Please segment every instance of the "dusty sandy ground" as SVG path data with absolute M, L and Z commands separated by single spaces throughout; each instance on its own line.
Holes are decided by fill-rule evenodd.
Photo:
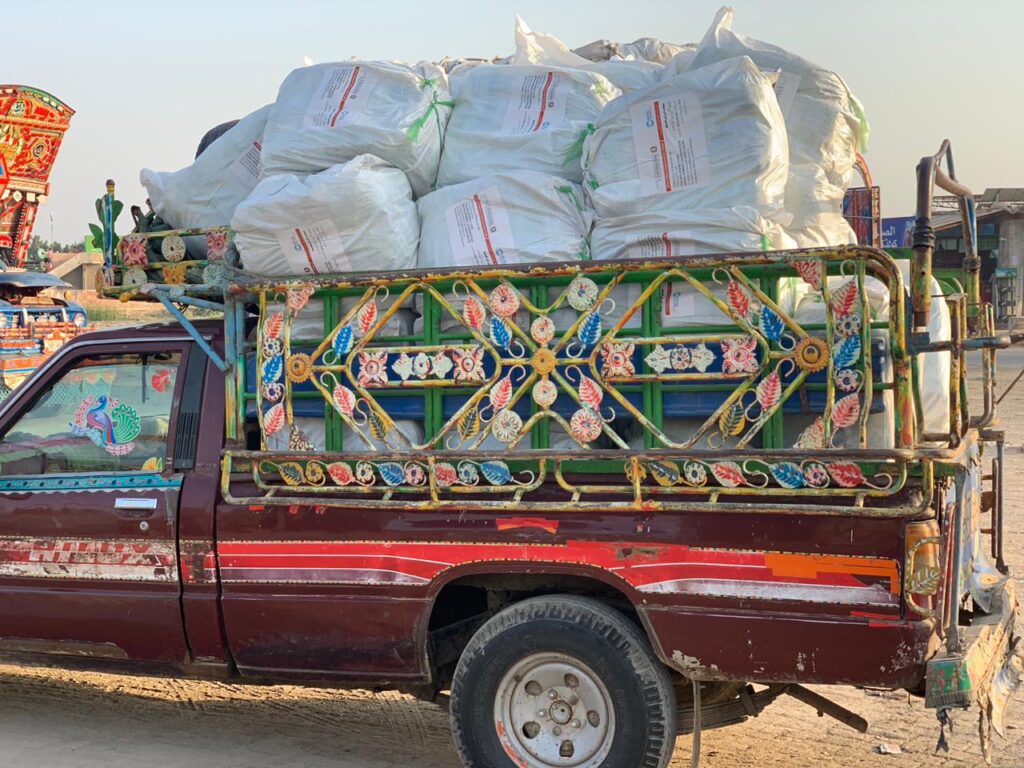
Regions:
M 0 767 L 39 768 L 126 768 L 138 766 L 234 768 L 407 768 L 457 768 L 459 762 L 450 744 L 446 712 L 402 695 L 287 687 L 253 688 L 224 684 L 99 674 L 0 664 Z M 840 766 L 937 767 L 984 765 L 977 745 L 975 717 L 964 715 L 958 720 L 949 755 L 933 757 L 938 730 L 934 715 L 905 694 L 822 688 L 817 689 L 868 718 L 872 727 L 863 736 L 830 719 L 821 719 L 803 704 L 784 698 L 751 722 L 704 734 L 703 764 L 706 768 Z M 1024 383 L 1000 407 L 1009 431 L 1007 514 L 1008 558 L 1019 578 L 1024 569 Z M 1009 739 L 995 742 L 994 766 L 1024 766 L 1024 699 L 1011 704 Z M 679 738 L 673 768 L 688 766 L 690 739 Z M 883 743 L 899 746 L 901 755 L 884 755 L 875 751 Z M 1013 367 L 1001 378 L 1007 383 L 1017 371 Z

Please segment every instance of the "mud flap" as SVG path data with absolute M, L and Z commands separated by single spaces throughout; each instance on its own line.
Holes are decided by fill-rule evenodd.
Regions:
M 995 730 L 1001 737 L 1005 736 L 1005 712 L 1011 696 L 1016 692 L 1024 675 L 1024 660 L 1016 651 L 1017 639 L 1014 635 L 1014 625 L 1018 610 L 1014 584 L 1009 578 L 1004 577 L 991 587 L 990 613 L 976 615 L 970 627 L 959 628 L 959 641 L 953 650 L 946 648 L 935 655 L 927 664 L 925 698 L 927 707 L 936 709 L 943 730 L 940 736 L 939 749 L 944 743 L 945 725 L 950 723 L 949 716 L 953 710 L 977 707 L 981 744 L 986 763 L 990 761 L 991 731 Z

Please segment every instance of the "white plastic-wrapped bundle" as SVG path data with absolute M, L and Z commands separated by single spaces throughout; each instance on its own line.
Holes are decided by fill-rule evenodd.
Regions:
M 351 61 L 316 65 L 295 70 L 283 81 L 266 127 L 263 146 L 262 171 L 264 176 L 293 173 L 302 174 L 318 172 L 362 154 L 376 155 L 406 173 L 416 196 L 426 194 L 433 186 L 450 105 L 446 74 L 437 66 L 425 63 L 414 66 L 388 62 Z
M 418 261 L 420 268 L 478 266 L 580 259 L 588 256 L 587 236 L 591 221 L 589 212 L 583 207 L 583 197 L 579 187 L 563 179 L 532 171 L 515 171 L 476 179 L 451 186 L 443 187 L 419 200 L 418 207 L 422 224 Z
M 794 247 L 792 241 L 779 225 L 761 216 L 755 209 L 748 207 L 723 209 L 705 209 L 690 211 L 670 212 L 659 210 L 597 220 L 591 236 L 591 255 L 596 260 L 676 257 L 700 254 L 775 250 Z
M 414 266 L 419 230 L 415 204 L 405 175 L 379 158 L 363 154 L 348 162 L 307 177 L 284 175 L 265 178 L 237 209 L 231 223 L 243 268 L 256 274 L 274 276 L 408 269 Z
M 520 17 L 515 18 L 515 37 L 516 51 L 510 63 L 520 65 L 533 64 L 581 69 L 601 74 L 622 92 L 627 92 L 654 84 L 661 78 L 663 64 L 646 60 L 634 53 L 622 53 L 619 45 L 605 41 L 599 41 L 587 46 L 593 59 L 580 55 L 580 51 L 572 51 L 563 42 L 553 35 L 533 32 Z M 656 52 L 652 43 L 665 45 L 648 37 L 650 52 Z
M 859 104 L 839 75 L 782 48 L 732 32 L 733 11 L 730 7 L 719 10 L 692 63 L 697 67 L 739 56 L 748 56 L 761 70 L 775 77 L 775 92 L 789 132 L 790 176 L 786 191 L 786 209 L 794 216 L 790 227 L 797 239 L 808 245 L 823 245 L 849 242 L 850 231 L 840 222 L 843 195 L 850 182 L 858 148 L 866 140 L 867 124 Z M 805 229 L 811 230 L 802 237 L 796 233 Z
M 292 319 L 290 334 L 292 339 L 314 341 L 322 339 L 340 322 L 340 318 L 332 318 L 330 325 L 325 328 L 324 301 L 315 298 L 309 300 L 298 316 Z M 387 337 L 408 335 L 412 333 L 415 315 L 411 307 L 403 306 L 394 312 L 384 323 L 380 330 L 374 334 L 376 340 Z M 342 297 L 341 302 L 341 314 L 347 313 L 357 301 L 357 297 Z M 285 312 L 285 304 L 278 302 L 267 302 L 267 312 Z M 377 302 L 382 314 L 393 305 L 395 299 L 388 297 Z
M 915 373 L 917 388 L 921 398 L 924 423 L 920 428 L 923 432 L 944 433 L 948 431 L 950 418 L 949 383 L 951 357 L 949 352 L 932 352 L 921 355 L 918 369 Z M 886 390 L 874 396 L 883 400 L 884 412 L 872 413 L 868 422 L 869 448 L 886 448 L 894 446 L 895 411 L 892 390 Z M 826 323 L 826 313 L 821 292 L 805 291 L 797 303 L 793 317 L 798 324 Z M 866 277 L 865 290 L 873 321 L 887 321 L 889 317 L 889 291 L 886 285 L 873 277 Z M 948 341 L 951 337 L 951 322 L 949 309 L 944 300 L 935 299 L 932 305 L 926 328 L 933 342 Z M 892 362 L 888 347 L 888 331 L 878 330 L 873 335 L 884 340 L 887 348 L 883 356 L 881 376 L 883 381 L 892 381 Z M 828 286 L 834 291 L 853 278 L 830 277 Z M 897 262 L 903 275 L 905 285 L 909 285 L 910 265 L 906 260 Z M 941 286 L 933 277 L 931 289 L 933 295 L 941 296 Z M 848 428 L 846 437 L 850 445 L 854 439 L 854 428 Z
M 323 417 L 297 416 L 294 420 L 294 426 L 309 439 L 315 450 L 322 451 L 326 449 L 326 422 Z M 422 444 L 424 437 L 423 425 L 419 422 L 411 420 L 396 420 L 395 425 L 396 430 L 401 431 L 413 444 Z M 342 425 L 342 443 L 344 451 L 364 451 L 369 448 L 361 436 L 350 428 L 346 423 Z M 289 451 L 290 430 L 282 429 L 267 437 L 268 449 L 272 451 Z M 375 442 L 372 448 L 379 448 L 381 443 Z M 396 437 L 396 446 L 401 444 Z
M 783 199 L 788 169 L 788 155 L 785 125 L 770 82 L 748 58 L 740 57 L 692 70 L 649 87 L 629 93 L 609 104 L 597 118 L 595 132 L 584 141 L 585 186 L 599 217 L 625 216 L 658 210 L 669 212 L 746 206 L 775 221 L 782 217 Z
M 437 181 L 439 187 L 490 175 L 520 170 L 530 170 L 564 178 L 579 183 L 581 179 L 579 157 L 582 139 L 604 105 L 620 93 L 605 77 L 589 71 L 540 65 L 482 65 L 473 68 L 458 80 L 457 95 L 446 135 Z
M 254 189 L 259 178 L 261 147 L 266 123 L 272 107 L 268 105 L 248 115 L 212 143 L 191 165 L 176 172 L 158 172 L 145 168 L 140 172 L 140 182 L 145 188 L 153 209 L 166 223 L 175 228 L 192 228 L 224 226 L 229 223 L 236 208 Z

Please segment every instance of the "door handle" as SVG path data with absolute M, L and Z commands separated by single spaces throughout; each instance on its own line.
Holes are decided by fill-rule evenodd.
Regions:
M 155 498 L 140 498 L 120 497 L 115 500 L 114 506 L 120 516 L 132 519 L 141 519 L 150 517 L 154 514 L 157 507 L 158 500 Z

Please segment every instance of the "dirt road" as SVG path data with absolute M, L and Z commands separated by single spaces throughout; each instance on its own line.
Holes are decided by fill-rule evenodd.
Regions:
M 33 768 L 133 768 L 137 766 L 233 768 L 457 768 L 458 761 L 450 745 L 446 712 L 401 695 L 286 687 L 250 688 L 232 685 L 95 674 L 0 664 L 0 765 Z M 933 715 L 904 694 L 820 688 L 822 692 L 865 716 L 873 724 L 865 736 L 828 719 L 820 719 L 805 706 L 786 698 L 746 724 L 704 734 L 703 764 L 707 768 L 803 768 L 810 766 L 956 767 L 983 765 L 977 743 L 975 717 L 960 716 L 948 756 L 932 757 L 939 731 Z M 1024 574 L 1024 404 L 1024 384 L 1000 406 L 1009 430 L 1007 554 L 1016 574 Z M 1024 698 L 1011 706 L 1009 740 L 996 742 L 994 765 L 1006 768 L 1024 766 Z M 680 738 L 673 767 L 688 766 L 690 738 Z M 899 746 L 901 755 L 881 755 L 874 751 L 882 743 Z

